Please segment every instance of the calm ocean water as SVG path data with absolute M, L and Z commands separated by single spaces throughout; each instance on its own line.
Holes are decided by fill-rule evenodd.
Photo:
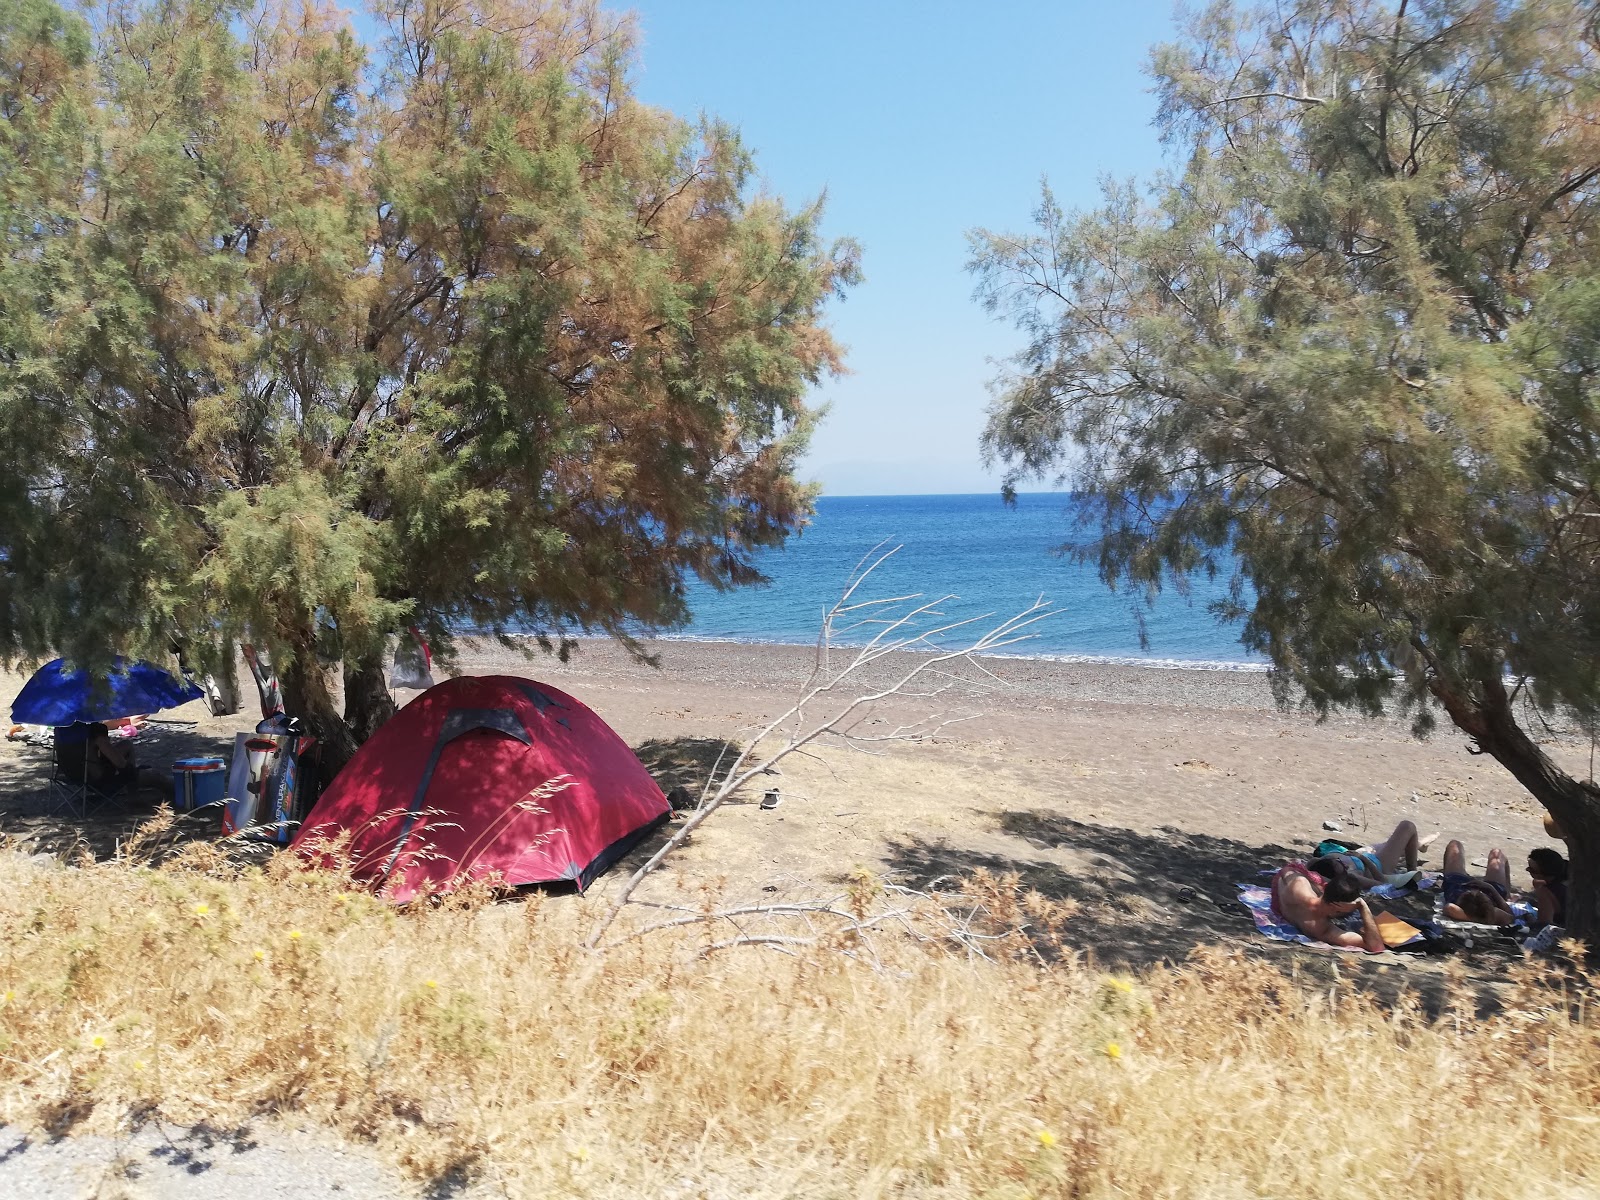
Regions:
M 1197 665 L 1233 669 L 1259 669 L 1264 663 L 1238 643 L 1238 626 L 1219 624 L 1207 610 L 1208 602 L 1225 594 L 1225 581 L 1196 580 L 1187 597 L 1167 589 L 1145 616 L 1149 646 L 1141 647 L 1133 608 L 1144 600 L 1106 588 L 1091 565 L 1078 566 L 1052 552 L 1073 533 L 1067 495 L 1025 493 L 1011 509 L 996 495 L 967 495 L 821 498 L 813 524 L 781 550 L 766 553 L 758 562 L 771 584 L 721 594 L 695 581 L 691 586 L 692 624 L 673 636 L 698 639 L 801 644 L 814 644 L 824 609 L 835 600 L 858 562 L 881 540 L 903 546 L 856 598 L 922 593 L 930 599 L 951 592 L 959 598 L 942 608 L 949 616 L 1013 615 L 1042 594 L 1057 612 L 1034 627 L 1035 637 L 1006 652 L 1067 660 L 1129 661 L 1154 665 Z

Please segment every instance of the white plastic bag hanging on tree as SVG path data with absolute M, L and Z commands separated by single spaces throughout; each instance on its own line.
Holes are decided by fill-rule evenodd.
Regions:
M 433 686 L 435 681 L 431 673 L 431 649 L 414 626 L 400 637 L 395 652 L 390 684 L 392 689 L 424 690 Z

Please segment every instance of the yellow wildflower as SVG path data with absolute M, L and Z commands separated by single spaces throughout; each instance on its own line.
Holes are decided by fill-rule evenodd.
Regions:
M 193 910 L 196 915 L 203 917 L 209 914 L 210 910 L 208 903 L 201 902 L 194 905 Z
M 1126 979 L 1112 976 L 1108 978 L 1106 982 L 1112 988 L 1125 994 L 1131 994 L 1133 990 L 1133 986 L 1132 982 Z
M 106 1038 L 102 1035 L 96 1035 L 91 1038 L 90 1044 L 92 1048 L 98 1051 L 104 1049 L 106 1045 Z
M 436 981 L 432 979 L 425 980 L 425 986 L 430 989 L 437 989 L 438 985 Z
M 259 962 L 264 960 L 265 954 L 263 949 L 257 948 L 253 950 L 253 957 L 255 961 Z
M 132 1069 L 137 1072 L 145 1070 L 146 1066 L 145 1062 L 143 1060 L 135 1059 L 132 1064 Z
M 287 936 L 292 941 L 298 940 L 302 937 L 302 933 L 298 929 L 290 930 Z
M 1105 1049 L 1106 1056 L 1113 1060 L 1117 1060 L 1121 1058 L 1122 1054 L 1122 1049 L 1119 1043 L 1115 1041 L 1107 1042 Z
M 1036 1137 L 1042 1147 L 1049 1148 L 1054 1147 L 1057 1143 L 1057 1138 L 1049 1129 L 1041 1128 L 1036 1131 Z

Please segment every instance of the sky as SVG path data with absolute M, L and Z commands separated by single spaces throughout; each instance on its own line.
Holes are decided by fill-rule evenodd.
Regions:
M 822 386 L 816 398 L 831 407 L 801 472 L 831 495 L 971 493 L 998 489 L 998 474 L 983 467 L 978 444 L 997 360 L 1021 348 L 1021 335 L 974 302 L 965 233 L 975 227 L 1026 229 L 1044 175 L 1067 208 L 1094 205 L 1102 178 L 1148 177 L 1162 162 L 1146 65 L 1150 47 L 1174 35 L 1172 0 L 980 0 L 961 4 L 932 0 L 641 0 L 634 5 L 643 40 L 636 84 L 639 99 L 689 117 L 705 111 L 738 126 L 769 188 L 795 208 L 826 190 L 825 234 L 860 241 L 865 281 L 830 309 L 830 324 L 847 351 L 850 375 Z

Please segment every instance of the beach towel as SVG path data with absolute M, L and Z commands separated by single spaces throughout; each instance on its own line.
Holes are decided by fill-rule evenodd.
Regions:
M 1525 937 L 1528 931 L 1527 926 L 1536 915 L 1536 907 L 1521 901 L 1511 901 L 1509 906 L 1517 922 L 1510 926 L 1495 926 L 1475 922 L 1454 920 L 1444 915 L 1446 903 L 1445 894 L 1442 888 L 1435 892 L 1433 921 L 1442 928 L 1456 934 L 1477 937 Z
M 1375 915 L 1375 922 L 1386 946 L 1393 949 L 1408 945 L 1417 941 L 1424 936 L 1422 930 L 1390 913 L 1384 912 Z
M 1375 885 L 1365 891 L 1364 895 L 1369 898 L 1391 899 L 1403 894 L 1411 881 L 1408 876 L 1404 881 L 1399 883 L 1389 882 Z
M 1302 934 L 1295 926 L 1281 919 L 1273 909 L 1270 889 L 1256 885 L 1238 883 L 1239 900 L 1249 911 L 1258 931 L 1264 936 L 1273 940 L 1292 942 L 1308 945 L 1326 945 Z M 1333 947 L 1329 949 L 1361 951 L 1361 947 Z

